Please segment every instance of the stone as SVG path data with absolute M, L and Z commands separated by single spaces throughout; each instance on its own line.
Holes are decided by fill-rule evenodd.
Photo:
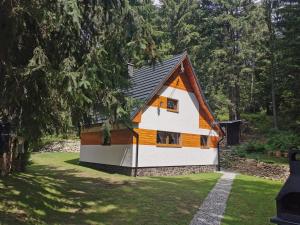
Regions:
M 249 159 L 241 158 L 235 155 L 230 151 L 221 151 L 221 167 L 226 169 L 229 170 L 234 171 L 245 174 L 274 180 L 281 180 L 283 181 L 287 179 L 289 175 L 289 166 L 285 165 L 270 164 L 268 163 L 258 161 L 254 159 Z
M 79 152 L 80 150 L 80 140 L 63 140 L 61 141 L 53 142 L 44 146 L 40 149 L 40 152 Z

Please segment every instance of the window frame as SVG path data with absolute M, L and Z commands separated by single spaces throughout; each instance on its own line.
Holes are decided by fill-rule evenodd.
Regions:
M 156 146 L 159 147 L 168 147 L 181 148 L 182 146 L 182 137 L 181 133 L 176 132 L 162 131 L 157 131 L 156 140 Z M 167 133 L 168 134 L 172 133 L 174 134 L 178 134 L 178 144 L 162 143 L 158 143 L 158 138 L 159 132 Z
M 207 135 L 200 135 L 200 147 L 203 149 L 209 149 L 210 148 L 208 144 L 209 138 L 209 136 Z M 206 144 L 204 146 L 202 140 L 203 137 L 206 137 L 206 142 L 205 140 Z
M 179 100 L 171 98 L 167 98 L 166 105 L 167 111 L 178 113 L 179 111 Z M 171 101 L 172 101 L 176 103 L 176 109 L 173 109 L 168 107 L 168 102 Z

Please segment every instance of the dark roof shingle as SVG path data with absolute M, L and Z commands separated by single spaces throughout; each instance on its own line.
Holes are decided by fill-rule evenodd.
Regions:
M 129 96 L 142 101 L 146 101 L 153 93 L 161 82 L 171 73 L 174 68 L 186 54 L 185 52 L 174 56 L 170 59 L 166 60 L 162 62 L 159 62 L 152 66 L 143 66 L 142 68 L 135 70 L 131 78 L 131 86 L 128 91 L 128 96 Z

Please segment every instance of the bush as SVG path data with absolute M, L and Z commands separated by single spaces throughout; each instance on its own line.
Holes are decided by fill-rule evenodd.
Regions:
M 253 141 L 252 141 L 250 142 L 249 142 L 239 146 L 240 147 L 236 148 L 237 154 L 244 153 L 264 153 L 266 149 L 264 144 Z M 241 153 L 238 153 L 239 152 Z
M 282 151 L 287 151 L 290 149 L 296 148 L 300 149 L 300 137 L 294 133 L 290 131 L 271 131 L 268 136 L 267 145 L 267 149 L 273 151 L 279 150 Z
M 250 123 L 250 129 L 251 129 L 253 133 L 258 133 L 263 134 L 269 131 L 272 126 L 272 118 L 269 116 L 264 112 L 259 112 L 261 113 L 254 113 L 248 114 L 244 113 L 241 117 L 245 120 Z
M 264 144 L 255 142 L 248 142 L 250 143 L 246 144 L 246 152 L 251 153 L 261 153 L 265 152 L 266 149 L 265 148 Z

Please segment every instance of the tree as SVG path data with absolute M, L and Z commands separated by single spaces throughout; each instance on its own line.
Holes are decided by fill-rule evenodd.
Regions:
M 299 131 L 300 115 L 300 74 L 300 29 L 299 25 L 300 19 L 300 0 L 282 0 L 277 2 L 277 7 L 275 8 L 275 12 L 278 17 L 276 21 L 274 21 L 274 25 L 276 32 L 276 52 L 278 56 L 278 81 L 279 85 L 278 90 L 280 97 L 278 107 L 281 113 L 282 123 L 283 128 L 287 126 L 295 129 Z
M 154 51 L 151 31 L 138 12 L 138 7 L 142 4 L 137 1 L 78 1 L 74 0 L 64 1 L 47 1 L 41 0 L 21 1 L 14 0 L 0 2 L 0 100 L 0 117 L 9 120 L 12 124 L 17 134 L 25 137 L 28 142 L 36 142 L 44 133 L 65 132 L 68 127 L 76 125 L 80 122 L 86 121 L 89 116 L 86 112 L 95 107 L 100 108 L 109 124 L 129 117 L 129 108 L 132 104 L 132 100 L 125 97 L 123 93 L 128 86 L 127 62 L 131 60 L 139 64 L 143 60 L 154 61 L 156 56 Z
M 277 72 L 278 73 L 277 69 L 276 52 L 276 46 L 275 48 L 276 43 L 276 39 L 274 19 L 277 20 L 277 16 L 274 12 L 275 4 L 276 6 L 276 1 L 272 0 L 264 0 L 263 4 L 265 8 L 265 18 L 268 29 L 268 34 L 266 44 L 267 53 L 267 57 L 269 62 L 269 67 L 268 69 L 269 73 L 269 77 L 271 89 L 272 108 L 273 118 L 273 125 L 275 129 L 278 129 L 277 115 L 276 96 L 276 88 L 275 81 Z
M 241 1 L 237 0 L 232 2 L 222 1 L 207 1 L 202 6 L 203 10 L 208 10 L 207 16 L 212 20 L 209 25 L 210 33 L 209 40 L 213 41 L 209 47 L 210 55 L 206 57 L 202 67 L 202 75 L 206 73 L 208 78 L 206 82 L 209 92 L 216 91 L 216 87 L 223 88 L 223 92 L 227 94 L 230 104 L 228 104 L 229 115 L 229 119 L 239 119 L 241 111 L 249 107 L 248 105 L 253 95 L 250 94 L 254 84 L 254 75 L 259 55 L 261 50 L 259 47 L 261 44 L 264 30 L 263 15 L 260 7 L 252 1 Z M 201 54 L 201 48 L 199 54 Z

